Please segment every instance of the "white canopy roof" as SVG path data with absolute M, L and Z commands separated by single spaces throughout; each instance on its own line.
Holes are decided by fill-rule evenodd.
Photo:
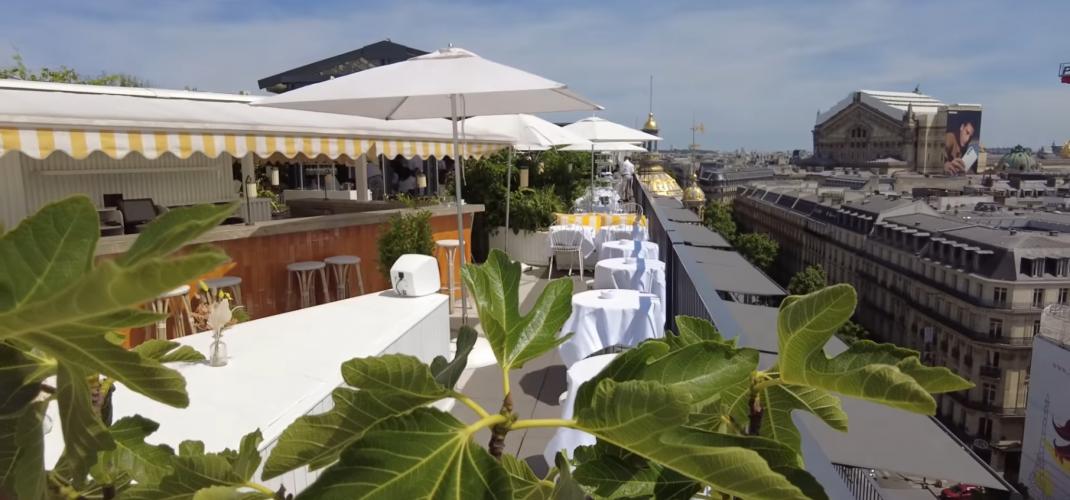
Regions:
M 589 149 L 590 142 L 555 124 L 530 114 L 510 114 L 502 115 L 478 116 L 464 120 L 465 127 L 474 126 L 484 130 L 491 130 L 514 138 L 514 146 L 517 150 L 528 151 L 536 151 L 545 150 L 555 146 L 579 144 Z
M 461 116 L 474 116 L 601 109 L 597 104 L 574 94 L 564 84 L 482 58 L 467 50 L 450 47 L 397 63 L 373 68 L 294 90 L 258 102 L 253 105 L 300 109 L 365 116 L 387 119 L 404 119 L 453 116 L 450 95 L 460 95 L 457 112 Z
M 264 158 L 278 152 L 292 159 L 299 153 L 312 157 L 322 154 L 333 158 L 378 152 L 390 156 L 446 156 L 452 152 L 450 121 L 438 119 L 388 121 L 364 117 L 249 106 L 261 97 L 169 90 L 126 88 L 0 80 L 0 152 L 20 151 L 34 158 L 45 158 L 54 151 L 63 151 L 75 158 L 83 158 L 94 151 L 102 151 L 115 159 L 136 151 L 151 159 L 168 152 L 184 159 L 196 151 L 213 158 L 224 152 L 240 158 L 250 151 Z M 479 154 L 501 148 L 513 141 L 510 136 L 492 133 L 476 125 L 467 127 L 469 154 Z
M 565 129 L 593 142 L 614 142 L 635 143 L 649 141 L 661 141 L 659 137 L 597 117 L 592 116 L 577 121 L 564 127 Z

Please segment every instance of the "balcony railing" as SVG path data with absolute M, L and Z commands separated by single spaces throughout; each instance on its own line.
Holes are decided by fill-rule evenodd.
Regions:
M 1004 346 L 1021 347 L 1026 348 L 1032 346 L 1033 341 L 1032 337 L 1014 337 L 992 336 L 986 333 L 978 332 L 967 326 L 949 317 L 937 310 L 923 303 L 917 301 L 908 294 L 895 287 L 884 287 L 884 289 L 894 294 L 914 309 L 937 321 L 949 329 L 975 341 Z M 878 285 L 877 277 L 870 272 L 861 270 L 856 273 L 864 279 Z M 957 358 L 957 354 L 952 356 Z
M 976 401 L 972 400 L 967 396 L 962 395 L 961 391 L 957 392 L 946 393 L 950 398 L 965 407 L 976 411 L 980 411 L 1003 417 L 1025 417 L 1026 407 L 1004 407 L 996 405 L 990 402 Z
M 1002 370 L 997 367 L 985 364 L 980 366 L 980 376 L 995 379 L 1001 379 L 1002 375 Z

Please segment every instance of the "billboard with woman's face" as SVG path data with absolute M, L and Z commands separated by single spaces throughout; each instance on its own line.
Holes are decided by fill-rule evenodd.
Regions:
M 944 161 L 945 173 L 949 175 L 962 175 L 977 173 L 980 151 L 981 110 L 947 110 L 947 127 L 945 136 L 944 155 Z

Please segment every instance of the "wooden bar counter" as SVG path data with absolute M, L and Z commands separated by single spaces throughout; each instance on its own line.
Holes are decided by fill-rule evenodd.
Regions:
M 361 267 L 366 294 L 390 288 L 389 282 L 378 270 L 378 241 L 392 215 L 413 211 L 413 209 L 392 209 L 275 220 L 252 225 L 230 225 L 217 227 L 198 238 L 192 244 L 207 243 L 222 249 L 237 265 L 226 274 L 242 277 L 242 298 L 249 313 L 254 319 L 287 311 L 287 264 L 300 261 L 321 260 L 334 255 L 358 255 L 362 261 Z M 456 207 L 440 205 L 422 208 L 432 213 L 431 224 L 434 240 L 457 239 Z M 125 252 L 136 238 L 136 234 L 101 238 L 97 248 L 97 257 L 106 258 Z M 466 242 L 471 242 L 471 225 L 474 214 L 485 209 L 481 204 L 464 205 Z M 442 284 L 446 283 L 446 262 L 443 254 L 439 256 Z M 291 303 L 295 308 L 299 301 L 296 285 Z M 356 285 L 355 273 L 350 272 L 350 284 Z M 317 302 L 321 301 L 321 288 L 316 286 Z M 471 249 L 468 245 L 466 261 L 470 261 Z M 333 299 L 335 288 L 328 286 Z M 460 280 L 459 267 L 454 279 Z M 131 338 L 132 343 L 138 343 L 141 339 Z

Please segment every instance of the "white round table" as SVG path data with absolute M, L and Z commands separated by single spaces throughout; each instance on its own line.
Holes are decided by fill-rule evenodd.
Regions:
M 599 251 L 599 260 L 628 257 L 640 258 L 658 260 L 660 256 L 658 244 L 650 241 L 641 241 L 626 239 L 607 241 L 600 246 Z
M 575 294 L 572 299 L 572 314 L 563 326 L 560 335 L 573 334 L 570 338 L 559 346 L 559 353 L 567 368 L 594 353 L 611 346 L 632 347 L 649 338 L 661 338 L 664 334 L 664 309 L 658 296 L 633 290 L 593 290 Z
M 567 392 L 563 395 L 565 399 L 561 407 L 561 419 L 569 419 L 573 418 L 576 395 L 580 386 L 593 378 L 619 354 L 613 353 L 590 357 L 578 362 L 567 370 Z M 595 444 L 596 438 L 592 435 L 578 430 L 563 428 L 558 428 L 544 450 L 544 456 L 548 464 L 554 463 L 554 459 L 558 451 L 564 450 L 568 458 L 572 458 L 575 447 Z
M 604 226 L 597 233 L 596 243 L 599 247 L 606 242 L 620 240 L 634 240 L 645 241 L 649 238 L 646 226 L 641 225 L 623 224 L 618 225 Z
M 598 261 L 595 268 L 594 289 L 626 289 L 656 295 L 663 305 L 666 300 L 666 288 L 665 263 L 655 259 L 615 258 Z

